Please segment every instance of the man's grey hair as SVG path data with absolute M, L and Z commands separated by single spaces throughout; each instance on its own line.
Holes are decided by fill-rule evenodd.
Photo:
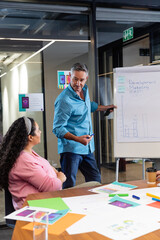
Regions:
M 86 64 L 80 63 L 76 63 L 72 66 L 71 71 L 71 75 L 72 75 L 74 71 L 82 71 L 86 72 L 87 77 L 88 75 L 88 69 Z

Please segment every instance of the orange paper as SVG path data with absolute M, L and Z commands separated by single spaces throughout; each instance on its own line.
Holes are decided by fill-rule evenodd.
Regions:
M 73 224 L 78 221 L 86 215 L 71 213 L 69 213 L 67 214 L 63 217 L 57 221 L 53 224 L 52 225 L 48 225 L 48 234 L 53 234 L 58 235 L 62 233 L 69 227 Z M 34 223 L 32 222 L 22 227 L 22 229 L 33 231 L 33 225 Z
M 148 206 L 155 207 L 155 208 L 159 208 L 160 210 L 160 202 L 154 202 L 146 205 Z

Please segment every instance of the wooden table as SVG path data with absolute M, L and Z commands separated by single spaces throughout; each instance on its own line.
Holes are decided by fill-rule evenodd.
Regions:
M 66 197 L 79 196 L 93 194 L 95 194 L 87 190 L 91 189 L 92 188 L 91 187 L 83 188 L 74 188 L 53 192 L 40 193 L 36 194 L 32 194 L 28 196 L 24 204 L 24 206 L 28 205 L 27 200 L 42 199 L 47 198 L 62 197 Z M 66 231 L 59 235 L 49 235 L 49 239 L 47 240 L 104 240 L 111 239 L 95 232 L 88 232 L 88 233 L 69 235 Z M 16 224 L 15 228 L 13 233 L 12 240 L 28 240 L 33 239 L 32 235 L 34 234 L 30 231 L 20 229 L 28 222 L 21 221 L 17 221 Z M 159 240 L 160 238 L 160 230 L 156 230 L 158 231 L 155 231 L 137 238 L 135 239 L 138 240 L 151 240 L 151 239 L 155 240 Z M 134 181 L 126 182 L 126 183 L 138 186 L 139 190 L 141 188 L 147 188 L 148 186 L 145 180 L 137 180 L 139 181 Z

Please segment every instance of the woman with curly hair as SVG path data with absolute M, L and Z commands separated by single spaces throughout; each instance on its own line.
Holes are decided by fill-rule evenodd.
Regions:
M 4 189 L 8 188 L 12 196 L 13 205 L 16 210 L 22 207 L 24 201 L 28 194 L 40 192 L 52 191 L 61 190 L 63 182 L 66 180 L 66 176 L 62 172 L 58 172 L 56 169 L 51 166 L 47 160 L 39 156 L 32 148 L 40 142 L 41 132 L 37 123 L 31 118 L 22 117 L 13 122 L 13 123 L 4 137 L 0 149 L 0 189 Z

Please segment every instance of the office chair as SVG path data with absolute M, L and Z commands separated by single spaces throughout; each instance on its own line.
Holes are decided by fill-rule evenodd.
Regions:
M 13 212 L 14 210 L 15 212 L 15 210 L 12 203 L 12 198 L 11 194 L 8 189 L 7 187 L 5 190 L 5 216 Z M 15 220 L 7 219 L 6 220 L 6 225 L 9 227 L 14 228 L 16 222 Z
M 88 187 L 94 187 L 102 185 L 102 184 L 96 181 L 89 181 L 91 182 L 87 182 L 80 184 L 76 185 L 76 186 L 70 188 L 75 188 Z

